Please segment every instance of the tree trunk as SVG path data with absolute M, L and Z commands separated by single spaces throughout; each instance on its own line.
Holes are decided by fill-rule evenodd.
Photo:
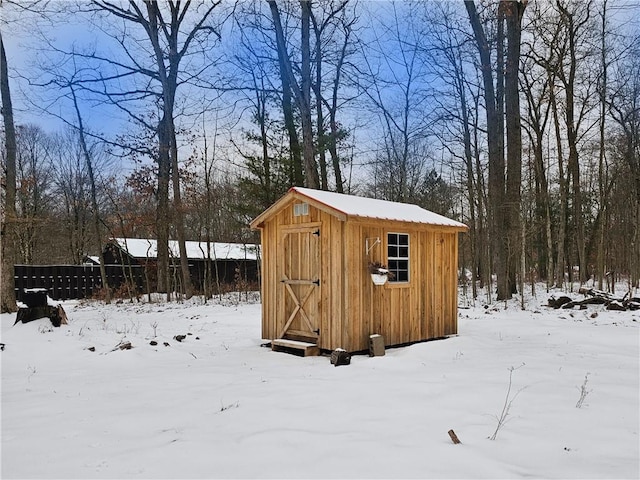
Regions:
M 569 150 L 567 165 L 567 172 L 571 179 L 573 197 L 572 201 L 574 222 L 576 238 L 576 248 L 578 256 L 580 283 L 585 282 L 588 278 L 584 219 L 582 209 L 583 203 L 579 160 L 577 122 L 575 116 L 575 82 L 578 63 L 575 41 L 576 43 L 577 28 L 575 28 L 573 15 L 558 2 L 558 6 L 567 25 L 568 33 L 569 72 L 567 78 L 563 73 L 560 77 L 563 81 L 565 92 L 565 121 L 567 141 Z
M 284 119 L 289 138 L 290 149 L 293 165 L 293 177 L 292 181 L 295 185 L 304 186 L 304 181 L 300 144 L 295 124 L 292 96 L 293 92 L 293 87 L 292 83 L 294 79 L 290 77 L 290 72 L 288 56 L 279 10 L 275 0 L 268 0 L 273 19 L 276 36 L 277 51 L 279 63 L 279 69 L 282 86 L 282 103 Z
M 470 238 L 471 268 L 472 298 L 477 299 L 477 285 L 478 241 L 477 225 L 478 221 L 475 208 L 477 197 L 474 181 L 473 159 L 471 148 L 471 135 L 469 130 L 468 115 L 466 109 L 466 101 L 463 95 L 461 98 L 461 107 L 463 114 L 463 130 L 464 156 L 466 167 L 466 177 L 467 195 L 470 211 Z
M 470 123 L 469 114 L 465 89 L 466 82 L 463 69 L 458 55 L 454 55 L 451 66 L 455 73 L 454 86 L 460 103 L 461 121 L 461 126 L 463 134 L 464 158 L 466 174 L 466 184 L 469 207 L 470 230 L 469 234 L 470 238 L 472 297 L 477 299 L 478 253 L 479 236 L 477 229 L 478 219 L 476 213 L 476 202 L 482 202 L 475 185 L 474 160 L 472 151 Z
M 86 143 L 84 125 L 73 84 L 69 84 L 78 123 L 77 127 L 81 148 L 87 167 L 91 191 L 91 202 L 93 213 L 93 226 L 95 238 L 95 243 L 94 247 L 98 251 L 100 262 L 100 270 L 102 286 L 106 303 L 110 303 L 111 299 L 111 290 L 107 279 L 102 244 L 102 236 L 100 226 L 100 218 L 93 165 L 91 154 Z
M 632 288 L 639 289 L 640 287 L 640 197 L 636 201 L 636 205 L 634 209 L 633 220 L 634 218 L 632 253 L 631 251 L 630 282 Z
M 539 232 L 537 243 L 539 265 L 539 275 L 546 280 L 547 289 L 552 286 L 554 274 L 553 271 L 553 254 L 552 250 L 553 246 L 551 234 L 551 224 L 550 199 L 548 182 L 544 160 L 543 148 L 544 136 L 544 128 L 538 119 L 531 119 L 531 122 L 536 124 L 534 128 L 535 132 L 531 137 L 532 146 L 534 157 L 534 165 L 533 170 L 535 175 L 536 189 L 536 216 L 537 224 L 543 228 L 538 228 Z
M 489 173 L 488 189 L 489 209 L 488 213 L 490 229 L 489 238 L 491 243 L 497 280 L 497 300 L 503 300 L 511 297 L 508 279 L 508 258 L 506 246 L 506 240 L 510 237 L 509 232 L 505 232 L 506 225 L 504 212 L 505 180 L 505 166 L 502 135 L 502 119 L 499 113 L 503 109 L 497 107 L 497 97 L 493 82 L 491 51 L 473 0 L 465 0 L 465 4 L 474 33 L 476 43 L 480 56 L 486 115 L 488 143 Z
M 8 74 L 8 65 L 1 32 L 0 33 L 0 91 L 2 103 L 2 114 L 4 123 L 5 135 L 6 161 L 5 212 L 2 220 L 0 245 L 1 266 L 0 313 L 16 312 L 17 308 L 15 291 L 14 268 L 16 254 L 15 249 L 15 233 L 16 207 L 15 203 L 16 193 L 16 159 L 17 153 L 16 138 Z
M 550 99 L 553 116 L 557 149 L 558 163 L 558 176 L 560 196 L 559 214 L 557 239 L 556 243 L 557 247 L 557 253 L 555 283 L 555 287 L 562 287 L 564 284 L 565 262 L 566 234 L 567 212 L 567 205 L 568 199 L 567 184 L 564 172 L 564 164 L 562 142 L 561 131 L 558 108 L 555 92 L 555 87 L 552 74 L 548 73 L 551 77 L 550 84 Z
M 487 285 L 487 302 L 491 304 L 492 266 L 492 247 L 490 239 L 488 237 L 490 229 L 490 221 L 488 211 L 488 197 L 487 195 L 479 145 L 479 140 L 478 136 L 479 130 L 478 122 L 479 118 L 479 98 L 474 98 L 474 108 L 475 112 L 473 130 L 473 144 L 474 148 L 473 155 L 475 167 L 477 198 L 478 204 L 478 254 L 479 258 L 478 265 L 479 271 L 480 289 Z
M 157 241 L 157 291 L 160 293 L 166 293 L 170 297 L 169 272 L 169 193 L 170 171 L 170 163 L 168 143 L 166 139 L 165 119 L 163 118 L 158 124 L 157 130 L 158 144 L 159 147 L 157 160 L 158 164 L 158 186 L 156 215 Z
M 301 0 L 300 3 L 302 13 L 301 34 L 301 94 L 297 95 L 301 118 L 303 135 L 303 156 L 305 171 L 304 173 L 307 187 L 316 189 L 320 188 L 320 182 L 315 157 L 311 110 L 311 66 L 310 43 L 310 24 L 311 6 L 312 0 Z
M 520 58 L 521 20 L 527 2 L 513 1 L 504 1 L 504 9 L 507 31 L 507 50 L 505 74 L 506 149 L 507 161 L 507 174 L 505 202 L 507 209 L 505 215 L 508 219 L 508 226 L 510 234 L 508 254 L 508 275 L 509 283 L 508 287 L 510 294 L 517 291 L 516 274 L 519 270 L 520 250 L 521 246 L 520 237 L 521 172 L 522 168 L 522 150 L 519 85 L 518 81 Z
M 167 133 L 170 139 L 170 150 L 173 192 L 174 214 L 174 223 L 179 250 L 183 291 L 187 300 L 193 296 L 193 284 L 192 284 L 185 241 L 183 209 L 181 197 L 180 184 L 180 177 L 178 161 L 178 152 L 176 138 L 175 127 L 172 120 L 173 116 L 172 112 L 167 118 L 169 119 L 169 129 Z
M 188 34 L 183 47 L 179 50 L 178 44 L 181 24 L 190 6 L 189 2 L 185 3 L 182 11 L 180 11 L 180 2 L 169 3 L 170 22 L 165 21 L 157 3 L 149 0 L 145 0 L 149 22 L 141 22 L 153 47 L 155 60 L 157 67 L 157 79 L 162 87 L 162 100 L 163 116 L 158 125 L 159 175 L 158 216 L 158 265 L 159 291 L 161 274 L 166 276 L 165 285 L 169 300 L 168 278 L 169 252 L 168 248 L 169 220 L 169 212 L 168 183 L 171 174 L 173 188 L 175 213 L 173 218 L 179 247 L 182 287 L 187 299 L 193 295 L 193 291 L 186 252 L 180 188 L 180 178 L 177 155 L 176 130 L 174 120 L 174 109 L 178 80 L 179 65 L 183 55 L 187 52 L 187 48 L 199 26 Z M 160 33 L 164 35 L 168 51 L 164 50 L 160 44 Z M 199 25 L 203 23 L 215 5 L 210 5 Z
M 269 153 L 269 146 L 266 119 L 266 101 L 261 96 L 256 87 L 257 120 L 259 124 L 260 132 L 260 139 L 262 151 L 262 161 L 264 189 L 266 194 L 265 201 L 269 201 L 269 204 L 264 206 L 265 209 L 276 199 L 271 190 L 271 163 Z
M 320 172 L 320 186 L 322 190 L 328 190 L 328 176 L 326 156 L 327 146 L 327 137 L 325 133 L 323 105 L 322 90 L 322 60 L 321 37 L 321 31 L 316 24 L 314 18 L 315 48 L 315 82 L 313 82 L 313 87 L 315 99 L 316 113 L 316 120 L 318 152 L 318 160 Z
M 336 76 L 333 85 L 331 106 L 329 110 L 330 137 L 328 147 L 332 161 L 332 165 L 334 173 L 336 185 L 336 191 L 339 193 L 344 193 L 344 188 L 339 155 L 337 149 L 337 143 L 340 134 L 336 117 L 338 108 L 338 97 L 342 67 L 344 61 L 346 56 L 346 49 L 348 45 L 348 36 L 346 36 L 336 70 Z
M 347 4 L 348 0 L 344 0 L 337 4 L 335 10 L 331 4 L 331 10 L 326 21 L 319 24 L 312 11 L 310 16 L 315 34 L 316 80 L 314 88 L 316 97 L 317 121 L 317 137 L 322 189 L 328 189 L 328 183 L 325 179 L 328 175 L 325 150 L 329 152 L 335 180 L 335 188 L 338 193 L 344 193 L 344 188 L 339 155 L 338 156 L 337 144 L 341 133 L 337 122 L 338 102 L 338 97 L 341 84 L 342 70 L 347 54 L 347 49 L 349 45 L 349 39 L 351 32 L 352 22 L 341 19 L 340 24 L 344 30 L 344 41 L 337 55 L 335 67 L 335 76 L 332 82 L 332 90 L 331 101 L 327 101 L 322 95 L 322 83 L 323 61 L 324 57 L 322 35 L 329 19 L 337 15 Z M 327 109 L 329 128 L 329 133 L 327 134 L 324 125 L 323 105 Z
M 606 144 L 605 131 L 607 108 L 607 80 L 608 70 L 606 42 L 607 12 L 607 0 L 603 0 L 602 6 L 601 41 L 601 58 L 602 78 L 600 88 L 600 118 L 599 133 L 600 137 L 598 171 L 598 180 L 600 203 L 600 210 L 602 211 L 601 220 L 598 224 L 597 233 L 597 238 L 596 273 L 598 284 L 598 288 L 602 291 L 605 271 L 604 251 L 605 247 L 606 204 L 607 204 L 605 192 L 606 177 L 605 164 Z

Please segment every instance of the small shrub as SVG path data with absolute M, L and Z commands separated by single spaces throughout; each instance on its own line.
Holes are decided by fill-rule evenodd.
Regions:
M 112 297 L 114 299 L 126 299 L 135 300 L 139 301 L 140 293 L 138 290 L 136 285 L 131 284 L 131 282 L 124 282 L 115 289 L 113 290 Z
M 31 378 L 37 371 L 35 366 L 28 365 L 27 370 L 29 373 L 27 377 L 28 384 L 29 382 L 30 384 Z
M 92 293 L 92 299 L 100 301 L 106 301 L 106 300 L 111 292 L 111 288 L 100 287 L 99 288 L 95 288 Z
M 582 407 L 587 396 L 592 390 L 587 390 L 587 386 L 589 373 L 587 373 L 584 378 L 583 384 L 579 387 L 578 387 L 580 391 L 580 395 L 579 399 L 576 404 L 576 408 L 580 408 Z
M 519 367 L 515 367 L 511 366 L 508 370 L 509 370 L 509 381 L 504 403 L 501 413 L 497 416 L 494 417 L 497 419 L 497 424 L 496 429 L 493 434 L 490 438 L 490 440 L 494 440 L 498 437 L 496 436 L 506 423 L 508 418 L 510 409 L 514 400 L 526 387 L 524 387 L 514 394 L 516 395 L 511 396 L 512 382 L 512 376 L 514 371 L 519 369 L 526 364 L 522 363 Z
M 239 407 L 239 401 L 229 404 L 226 405 L 221 402 L 221 405 L 220 412 L 223 412 L 230 409 Z

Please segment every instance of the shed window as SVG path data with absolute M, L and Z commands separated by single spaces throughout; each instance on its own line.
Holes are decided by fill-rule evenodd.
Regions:
M 306 203 L 297 203 L 299 204 L 294 204 L 294 216 L 301 216 L 308 215 L 309 211 L 308 207 L 310 206 Z
M 387 240 L 387 253 L 388 267 L 390 271 L 394 276 L 389 280 L 393 282 L 409 282 L 409 234 L 399 233 L 388 233 Z

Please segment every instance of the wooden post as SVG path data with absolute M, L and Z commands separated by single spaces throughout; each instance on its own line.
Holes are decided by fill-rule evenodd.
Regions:
M 451 439 L 454 444 L 459 444 L 461 443 L 454 431 L 453 429 L 452 429 L 448 431 L 448 433 Z
M 370 341 L 369 356 L 384 356 L 385 352 L 384 337 L 378 334 L 370 335 Z

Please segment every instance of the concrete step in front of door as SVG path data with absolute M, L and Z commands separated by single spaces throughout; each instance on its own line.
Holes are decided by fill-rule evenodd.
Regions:
M 287 339 L 275 339 L 271 341 L 272 350 L 274 351 L 295 354 L 301 356 L 317 356 L 320 354 L 320 350 L 317 344 Z

